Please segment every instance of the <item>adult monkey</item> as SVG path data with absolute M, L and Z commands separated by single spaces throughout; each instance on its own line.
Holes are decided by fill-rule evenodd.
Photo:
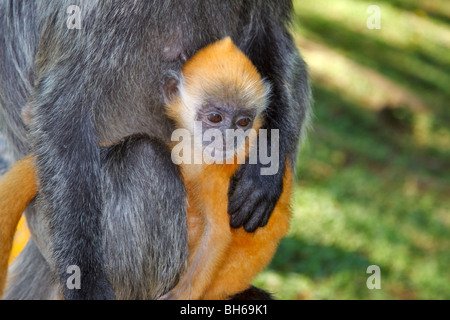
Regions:
M 248 55 L 263 77 L 272 82 L 273 94 L 263 128 L 280 130 L 280 171 L 274 176 L 261 176 L 261 163 L 243 165 L 230 182 L 229 211 L 233 228 L 243 226 L 249 233 L 265 225 L 282 191 L 282 180 L 286 157 L 295 158 L 301 131 L 309 106 L 310 95 L 305 66 L 297 51 L 287 28 L 292 5 L 290 0 L 216 1 L 148 1 L 0 0 L 0 94 L 2 133 L 6 136 L 15 160 L 33 151 L 36 156 L 41 192 L 35 204 L 28 210 L 27 218 L 33 237 L 13 270 L 15 275 L 6 294 L 7 298 L 50 298 L 58 295 L 58 287 L 52 284 L 51 277 L 54 272 L 66 299 L 156 298 L 176 283 L 185 263 L 186 230 L 183 220 L 185 213 L 179 206 L 185 195 L 176 172 L 165 151 L 174 125 L 165 117 L 163 99 L 159 88 L 165 73 L 170 70 L 178 71 L 184 59 L 211 42 L 229 36 Z M 65 285 L 69 276 L 66 272 L 69 265 L 78 265 L 83 273 L 81 290 L 69 290 Z M 76 4 L 81 10 L 81 30 L 67 28 L 67 8 Z M 31 101 L 31 146 L 20 114 L 27 101 Z M 99 145 L 111 145 L 109 152 L 100 152 Z M 168 176 L 171 182 L 161 190 L 157 189 Z M 170 218 L 161 219 L 160 214 L 172 212 Z M 124 216 L 136 219 L 124 225 Z M 147 134 L 150 138 L 135 134 Z

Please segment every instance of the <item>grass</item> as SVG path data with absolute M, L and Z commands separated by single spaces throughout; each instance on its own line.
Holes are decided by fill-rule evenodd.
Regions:
M 256 279 L 255 284 L 275 293 L 278 299 L 450 299 L 450 76 L 450 7 L 446 1 L 408 1 L 304 0 L 294 0 L 295 13 L 293 31 L 300 50 L 309 65 L 315 100 L 312 130 L 299 155 L 292 224 L 289 235 L 283 240 L 271 266 Z M 379 265 L 381 272 L 381 290 L 369 290 L 365 284 L 369 275 L 366 271 L 369 265 Z M 381 8 L 381 30 L 366 28 L 367 7 L 374 4 Z

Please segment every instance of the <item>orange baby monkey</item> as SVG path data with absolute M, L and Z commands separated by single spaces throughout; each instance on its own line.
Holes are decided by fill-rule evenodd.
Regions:
M 288 232 L 290 216 L 290 203 L 292 188 L 292 170 L 288 160 L 284 179 L 283 192 L 267 225 L 253 233 L 247 233 L 243 228 L 237 229 L 230 228 L 230 217 L 227 211 L 229 182 L 239 166 L 237 162 L 240 151 L 249 149 L 255 142 L 255 135 L 250 135 L 246 142 L 236 144 L 234 140 L 227 137 L 227 131 L 240 129 L 247 132 L 249 129 L 258 130 L 262 124 L 263 112 L 268 102 L 270 87 L 261 77 L 254 65 L 233 43 L 229 37 L 202 49 L 183 66 L 181 77 L 167 77 L 164 88 L 168 116 L 174 120 L 176 128 L 187 130 L 195 143 L 187 145 L 193 148 L 190 159 L 183 153 L 183 159 L 194 160 L 189 163 L 181 163 L 182 172 L 188 195 L 189 259 L 187 269 L 177 286 L 162 298 L 167 299 L 226 299 L 248 288 L 255 276 L 265 268 L 272 259 L 280 239 Z M 212 141 L 201 142 L 205 135 L 214 136 L 215 148 L 208 149 Z M 199 163 L 195 163 L 195 157 L 203 160 Z M 171 152 L 174 158 L 175 146 Z M 232 151 L 226 154 L 224 149 Z
M 287 233 L 291 214 L 290 209 L 293 176 L 290 161 L 287 162 L 282 194 L 267 225 L 252 233 L 230 227 L 230 216 L 227 212 L 229 181 L 239 167 L 238 160 L 249 155 L 249 150 L 256 142 L 257 134 L 250 134 L 246 140 L 236 143 L 234 136 L 231 141 L 227 135 L 227 130 L 257 131 L 263 122 L 263 112 L 268 102 L 270 87 L 261 77 L 253 64 L 233 43 L 230 38 L 225 38 L 202 49 L 183 65 L 181 76 L 172 74 L 166 78 L 163 88 L 168 116 L 174 120 L 176 128 L 187 134 L 190 140 L 187 144 L 183 135 L 183 145 L 189 147 L 183 149 L 181 158 L 191 160 L 180 163 L 188 196 L 189 258 L 187 268 L 178 285 L 161 299 L 226 299 L 249 288 L 254 277 L 268 265 L 274 255 L 280 239 Z M 0 221 L 8 221 L 8 228 L 1 228 L 1 241 L 8 244 L 1 253 L 1 259 L 9 257 L 10 243 L 19 218 L 28 203 L 37 193 L 32 157 L 28 157 L 15 165 L 0 183 Z M 180 144 L 172 146 L 173 159 L 180 154 Z M 204 141 L 207 134 L 215 137 L 214 143 Z M 0 271 L 6 272 L 6 264 L 0 264 Z M 0 290 L 4 281 L 0 272 Z

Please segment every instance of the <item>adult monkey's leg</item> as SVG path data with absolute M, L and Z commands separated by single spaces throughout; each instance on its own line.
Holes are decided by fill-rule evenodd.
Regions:
M 101 153 L 103 196 L 104 210 L 101 223 L 103 231 L 102 244 L 105 254 L 105 268 L 107 277 L 113 287 L 116 297 L 120 299 L 155 299 L 169 291 L 176 284 L 185 264 L 187 252 L 186 202 L 184 185 L 177 167 L 172 163 L 169 149 L 160 141 L 141 135 L 126 138 L 116 146 L 102 148 Z M 11 276 L 5 299 L 50 299 L 59 298 L 60 288 L 53 283 L 51 270 L 32 239 L 11 269 Z M 81 274 L 80 283 L 83 287 L 83 270 Z

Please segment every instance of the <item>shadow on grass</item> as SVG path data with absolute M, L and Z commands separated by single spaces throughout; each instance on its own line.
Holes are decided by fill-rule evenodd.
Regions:
M 448 202 L 446 195 L 450 190 L 448 182 L 450 178 L 450 159 L 448 151 L 421 147 L 414 143 L 409 134 L 387 126 L 376 112 L 362 108 L 353 104 L 334 92 L 319 86 L 315 86 L 315 95 L 321 98 L 315 109 L 315 122 L 308 143 L 310 147 L 306 154 L 300 154 L 297 171 L 297 181 L 302 180 L 322 187 L 334 195 L 338 203 L 350 202 L 363 207 L 372 206 L 376 212 L 394 212 L 399 219 L 405 218 L 404 222 L 442 237 L 450 237 L 450 233 L 447 227 L 430 214 L 430 210 L 440 207 L 441 203 L 429 203 L 428 196 Z M 322 162 L 326 169 L 311 167 L 311 160 Z M 412 188 L 418 189 L 409 196 L 405 190 L 407 183 L 413 184 Z M 389 233 L 395 238 L 395 230 Z
M 359 163 L 376 173 L 386 168 L 392 168 L 401 169 L 407 175 L 416 176 L 420 174 L 434 178 L 440 184 L 445 187 L 444 179 L 450 179 L 450 162 L 449 151 L 420 146 L 412 139 L 410 131 L 399 129 L 399 127 L 405 127 L 411 129 L 410 119 L 397 119 L 396 127 L 389 126 L 381 113 L 363 108 L 348 101 L 341 95 L 317 84 L 314 88 L 314 94 L 317 98 L 314 113 L 313 128 L 309 135 L 308 144 L 312 146 L 312 155 L 325 162 L 329 163 L 336 170 Z M 341 152 L 343 159 L 340 161 L 333 161 L 333 151 Z M 299 174 L 308 173 L 308 169 L 299 167 Z M 298 166 L 302 166 L 301 156 Z
M 282 240 L 275 257 L 268 269 L 274 271 L 281 273 L 287 273 L 294 272 L 304 274 L 311 278 L 325 278 L 344 271 L 349 272 L 365 273 L 367 267 L 376 263 L 367 259 L 364 255 L 354 252 L 345 251 L 341 248 L 334 246 L 325 246 L 318 244 L 312 244 L 308 240 L 291 237 L 287 237 Z

